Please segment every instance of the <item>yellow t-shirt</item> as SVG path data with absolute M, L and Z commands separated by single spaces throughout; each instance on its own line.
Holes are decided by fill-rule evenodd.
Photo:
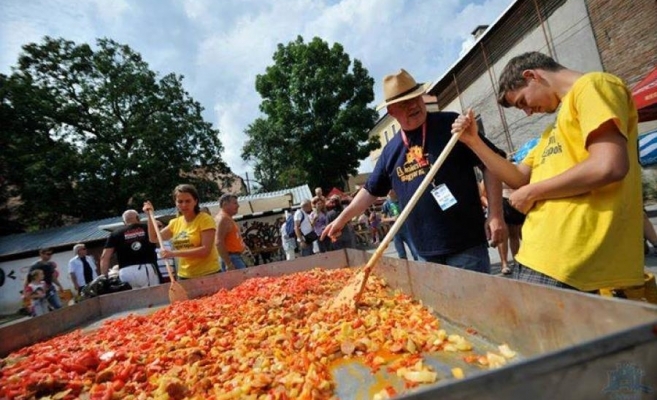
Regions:
M 168 226 L 173 235 L 171 241 L 173 248 L 177 250 L 181 250 L 200 247 L 202 242 L 201 234 L 203 231 L 216 229 L 215 221 L 211 216 L 205 213 L 200 212 L 191 223 L 187 223 L 182 215 L 170 221 Z M 212 250 L 205 258 L 189 257 L 180 257 L 178 267 L 178 276 L 185 278 L 192 278 L 211 274 L 219 271 L 219 255 L 212 237 Z
M 644 264 L 642 232 L 642 190 L 637 145 L 637 112 L 631 100 L 631 93 L 620 79 L 607 73 L 595 72 L 581 76 L 563 99 L 554 128 L 545 132 L 538 144 L 522 162 L 532 168 L 530 183 L 546 180 L 562 173 L 589 157 L 586 145 L 587 136 L 605 122 L 612 120 L 626 139 L 630 168 L 623 180 L 574 197 L 538 201 L 528 214 L 522 229 L 522 243 L 517 259 L 520 263 L 580 290 L 589 291 L 606 288 L 642 285 Z

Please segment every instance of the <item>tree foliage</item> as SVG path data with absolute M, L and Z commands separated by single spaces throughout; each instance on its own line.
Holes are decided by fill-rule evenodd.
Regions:
M 128 207 L 141 208 L 142 201 L 147 198 L 161 208 L 172 207 L 171 192 L 178 183 L 185 182 L 201 185 L 205 195 L 219 195 L 219 188 L 208 184 L 201 177 L 188 176 L 202 166 L 206 172 L 225 173 L 229 170 L 219 155 L 223 149 L 216 130 L 200 116 L 203 109 L 182 87 L 183 76 L 169 74 L 159 78 L 132 48 L 107 39 L 97 39 L 97 49 L 70 41 L 45 37 L 42 43 L 25 45 L 11 76 L 0 76 L 0 116 L 4 122 L 0 128 L 2 151 L 0 155 L 0 171 L 5 179 L 0 179 L 0 200 L 19 199 L 17 208 L 12 210 L 25 227 L 42 228 L 65 224 L 68 219 L 90 220 L 119 215 Z
M 274 64 L 267 67 L 265 75 L 258 75 L 256 79 L 256 89 L 262 98 L 260 109 L 264 115 L 248 126 L 246 133 L 249 138 L 243 149 L 242 158 L 253 163 L 255 176 L 265 190 L 273 190 L 307 183 L 314 187 L 343 187 L 349 176 L 355 174 L 361 160 L 378 147 L 378 141 L 368 138 L 368 133 L 375 123 L 377 115 L 374 109 L 367 107 L 373 99 L 373 80 L 359 60 L 354 59 L 353 64 L 341 45 L 336 43 L 331 47 L 318 37 L 306 44 L 301 36 L 285 46 L 280 43 L 273 57 Z

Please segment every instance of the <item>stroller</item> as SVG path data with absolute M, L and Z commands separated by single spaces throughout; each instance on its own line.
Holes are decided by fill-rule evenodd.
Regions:
M 118 276 L 108 278 L 103 275 L 101 275 L 83 288 L 79 300 L 82 300 L 91 298 L 106 294 L 124 291 L 133 289 L 132 288 L 129 283 L 121 281 Z

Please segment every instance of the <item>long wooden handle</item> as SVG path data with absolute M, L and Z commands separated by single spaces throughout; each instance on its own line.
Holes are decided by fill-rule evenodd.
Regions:
M 152 210 L 148 210 L 148 214 L 150 221 L 152 224 L 157 236 L 159 245 L 161 250 L 165 249 L 162 237 L 160 232 L 155 221 L 155 218 Z M 170 278 L 171 282 L 175 282 L 175 278 L 171 267 L 169 263 L 167 258 L 164 259 L 168 274 Z
M 458 141 L 462 131 L 453 135 L 437 159 L 424 178 L 420 185 L 395 221 L 386 235 L 379 245 L 375 252 L 366 265 L 365 270 L 367 275 L 383 254 L 387 247 L 399 230 L 416 204 L 427 188 L 451 151 Z

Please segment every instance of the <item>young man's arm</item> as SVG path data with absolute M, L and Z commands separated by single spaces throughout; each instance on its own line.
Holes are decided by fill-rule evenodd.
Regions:
M 478 129 L 475 121 L 473 109 L 469 109 L 467 113 L 458 117 L 452 125 L 452 133 L 462 132 L 459 140 L 468 146 L 478 157 L 484 164 L 487 170 L 493 173 L 500 181 L 505 182 L 511 189 L 516 189 L 529 183 L 530 175 L 527 168 L 520 168 L 492 150 L 481 138 L 478 133 Z
M 510 204 L 519 210 L 528 209 L 537 201 L 542 200 L 576 196 L 621 180 L 625 177 L 629 169 L 629 160 L 627 152 L 627 140 L 620 132 L 613 121 L 607 121 L 594 131 L 589 134 L 587 143 L 589 155 L 587 159 L 564 172 L 552 178 L 526 186 L 515 191 L 510 197 Z

